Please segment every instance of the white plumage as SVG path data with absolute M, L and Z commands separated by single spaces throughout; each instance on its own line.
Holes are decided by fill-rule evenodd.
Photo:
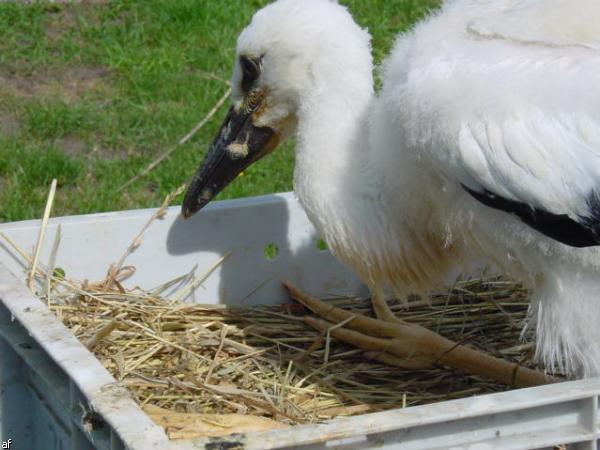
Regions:
M 437 233 L 446 226 L 457 250 L 466 262 L 480 256 L 526 281 L 533 291 L 532 315 L 537 331 L 538 351 L 548 368 L 586 375 L 600 375 L 600 253 L 597 247 L 574 248 L 542 234 L 509 213 L 485 206 L 466 193 L 461 184 L 480 192 L 484 189 L 507 199 L 580 222 L 586 221 L 600 244 L 600 28 L 600 3 L 590 0 L 496 1 L 458 0 L 446 3 L 442 10 L 399 39 L 385 70 L 384 87 L 376 106 L 392 117 L 386 130 L 394 130 L 400 160 L 406 165 L 416 156 L 413 170 L 441 177 L 438 186 L 409 185 L 422 200 L 434 203 L 443 212 Z
M 395 293 L 424 292 L 441 284 L 450 270 L 482 261 L 493 264 L 526 282 L 533 291 L 531 318 L 537 331 L 538 354 L 549 368 L 587 376 L 600 374 L 600 251 L 594 245 L 600 244 L 600 5 L 596 0 L 452 0 L 398 40 L 382 71 L 383 87 L 378 96 L 374 95 L 369 34 L 356 25 L 344 7 L 327 0 L 280 0 L 259 11 L 238 39 L 237 54 L 260 58 L 261 71 L 251 88 L 265 95 L 253 118 L 254 126 L 276 130 L 281 141 L 295 130 L 297 138 L 294 190 L 310 218 L 323 235 L 336 255 L 359 273 L 378 298 L 390 287 Z M 236 112 L 246 106 L 248 94 L 242 89 L 244 72 L 238 62 L 233 75 L 233 102 Z M 560 240 L 588 247 L 583 249 L 564 244 Z
M 551 212 L 575 215 L 588 213 L 587 196 L 597 187 L 600 173 L 600 129 L 597 114 L 599 110 L 596 85 L 600 80 L 598 72 L 600 36 L 581 35 L 578 43 L 571 34 L 579 29 L 565 28 L 565 22 L 571 26 L 570 13 L 577 14 L 588 8 L 587 22 L 600 18 L 600 4 L 590 1 L 545 1 L 532 2 L 466 2 L 453 2 L 439 15 L 422 24 L 400 43 L 400 47 L 410 48 L 410 56 L 395 53 L 389 65 L 404 65 L 408 80 L 395 84 L 390 95 L 398 101 L 407 97 L 411 103 L 405 123 L 411 123 L 404 129 L 409 139 L 423 141 L 417 151 L 428 153 L 436 162 L 440 161 L 447 176 L 468 185 L 481 186 L 509 199 L 523 201 Z M 413 125 L 420 116 L 428 122 L 427 127 Z M 470 14 L 466 14 L 468 3 L 477 5 Z M 455 21 L 462 25 L 450 36 Z M 422 42 L 424 36 L 438 41 Z M 529 23 L 529 30 L 517 31 Z

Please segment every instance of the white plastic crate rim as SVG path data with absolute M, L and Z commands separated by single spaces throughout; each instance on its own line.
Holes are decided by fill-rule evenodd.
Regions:
M 567 443 L 578 449 L 596 449 L 599 433 L 598 412 L 599 379 L 590 379 L 333 420 L 322 424 L 298 426 L 288 429 L 190 441 L 169 441 L 161 428 L 149 420 L 97 360 L 26 287 L 22 261 L 4 243 L 0 243 L 0 342 L 0 441 L 13 440 L 13 448 L 40 449 L 220 449 L 263 449 L 288 448 L 315 449 L 443 449 L 542 448 Z M 318 235 L 291 193 L 214 203 L 186 222 L 179 217 L 179 207 L 170 208 L 166 217 L 155 222 L 145 233 L 142 244 L 126 261 L 138 269 L 125 285 L 151 288 L 190 271 L 195 265 L 197 274 L 209 273 L 220 258 L 231 253 L 210 275 L 189 301 L 234 304 L 275 303 L 288 300 L 279 280 L 287 279 L 316 295 L 340 294 L 363 295 L 367 292 L 357 278 L 319 245 Z M 56 228 L 61 223 L 62 238 L 56 263 L 72 278 L 103 279 L 110 263 L 118 259 L 155 210 L 140 210 L 59 218 L 50 220 L 40 261 L 47 261 Z M 33 248 L 41 221 L 0 224 L 0 230 L 24 249 Z

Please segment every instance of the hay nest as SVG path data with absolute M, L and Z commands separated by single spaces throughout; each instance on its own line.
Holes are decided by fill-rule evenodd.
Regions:
M 364 352 L 312 329 L 301 319 L 308 311 L 296 304 L 242 308 L 190 304 L 182 301 L 203 280 L 188 274 L 150 291 L 123 288 L 121 281 L 135 269 L 123 265 L 127 255 L 141 243 L 142 230 L 120 261 L 109 269 L 106 279 L 96 283 L 69 279 L 52 261 L 43 265 L 16 247 L 7 236 L 2 236 L 33 270 L 32 283 L 36 283 L 38 294 L 59 319 L 91 350 L 117 381 L 128 388 L 136 401 L 173 439 L 258 430 L 320 421 L 333 418 L 501 391 L 508 387 L 441 367 L 418 370 L 401 369 L 365 359 Z M 528 310 L 528 292 L 518 284 L 493 275 L 458 282 L 448 291 L 435 293 L 427 300 L 413 299 L 410 303 L 395 302 L 390 305 L 400 318 L 426 327 L 462 344 L 471 345 L 491 354 L 534 369 L 532 336 L 522 334 Z M 372 315 L 370 300 L 340 297 L 328 299 L 332 304 L 357 313 Z M 176 284 L 180 290 L 166 298 L 162 295 Z M 168 199 L 149 222 L 163 215 Z M 58 236 L 52 254 L 56 255 Z
M 401 369 L 365 359 L 364 352 L 313 330 L 301 319 L 308 311 L 294 304 L 245 308 L 196 305 L 165 299 L 155 292 L 133 291 L 64 279 L 59 277 L 51 286 L 50 295 L 44 298 L 51 310 L 96 356 L 114 377 L 131 391 L 133 397 L 156 422 L 163 425 L 172 439 L 240 432 L 245 415 L 271 419 L 252 423 L 251 430 L 314 422 L 336 417 L 409 406 L 505 390 L 506 386 L 440 367 L 420 370 Z M 474 346 L 494 355 L 530 367 L 535 367 L 532 357 L 534 345 L 520 336 L 528 310 L 528 293 L 517 284 L 495 276 L 458 282 L 450 291 L 432 295 L 430 301 L 413 301 L 409 307 L 397 301 L 391 305 L 399 317 L 424 326 L 460 343 Z M 354 298 L 331 298 L 331 303 L 354 312 L 371 315 L 370 300 Z M 195 421 L 185 426 L 180 415 L 165 412 L 201 415 L 200 424 L 216 426 L 207 430 Z M 228 427 L 209 415 L 219 415 L 233 421 Z

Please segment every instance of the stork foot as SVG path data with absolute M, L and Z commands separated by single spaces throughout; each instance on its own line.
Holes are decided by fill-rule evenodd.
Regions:
M 328 332 L 334 337 L 367 351 L 366 355 L 385 363 L 405 368 L 425 368 L 435 364 L 448 366 L 470 374 L 484 377 L 509 386 L 518 387 L 527 387 L 551 383 L 557 380 L 543 373 L 498 358 L 450 340 L 419 325 L 406 322 L 392 315 L 393 320 L 375 319 L 350 312 L 326 303 L 301 291 L 289 283 L 283 282 L 291 298 L 302 304 L 322 318 L 306 317 L 305 322 L 319 331 Z M 343 326 L 338 325 L 343 322 Z

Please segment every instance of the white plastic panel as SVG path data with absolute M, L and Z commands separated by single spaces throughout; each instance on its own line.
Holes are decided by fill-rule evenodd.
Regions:
M 274 303 L 288 300 L 279 281 L 286 278 L 314 294 L 362 294 L 366 292 L 354 275 L 338 263 L 329 251 L 317 249 L 318 235 L 291 194 L 280 194 L 243 200 L 233 200 L 213 203 L 189 220 L 180 219 L 179 207 L 170 207 L 164 220 L 157 220 L 146 232 L 142 245 L 127 259 L 127 263 L 137 267 L 137 273 L 124 284 L 131 286 L 137 285 L 150 288 L 188 272 L 197 264 L 197 275 L 205 274 L 224 254 L 232 253 L 197 291 L 195 302 L 238 304 Z M 56 265 L 66 269 L 69 278 L 103 279 L 110 263 L 116 262 L 155 210 L 137 210 L 114 213 L 67 217 L 50 220 L 40 261 L 47 261 L 58 223 L 62 224 L 62 238 Z M 0 230 L 16 242 L 21 248 L 30 250 L 36 241 L 40 220 L 16 223 L 0 224 Z M 0 249 L 0 260 L 17 275 L 24 271 L 17 263 L 19 258 L 10 258 Z M 265 246 L 275 243 L 279 254 L 270 261 L 265 256 Z M 0 238 L 0 247 L 10 251 Z

